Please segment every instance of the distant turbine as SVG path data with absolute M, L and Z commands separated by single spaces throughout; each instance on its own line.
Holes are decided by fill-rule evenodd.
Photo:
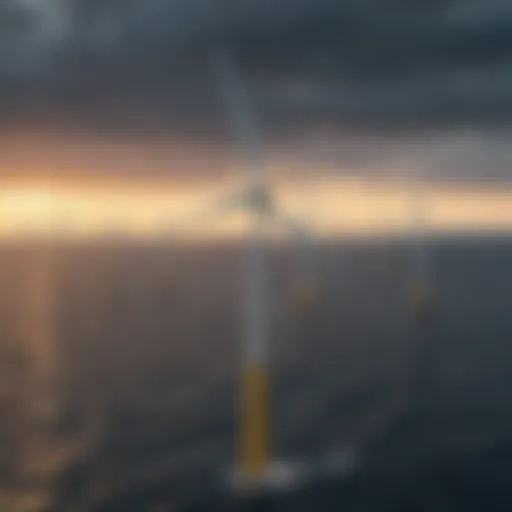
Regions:
M 434 304 L 434 296 L 433 277 L 431 273 L 431 261 L 427 244 L 426 194 L 424 177 L 417 167 L 412 166 L 407 170 L 406 185 L 409 189 L 410 211 L 410 230 L 409 237 L 411 256 L 409 263 L 407 289 L 409 303 L 413 314 L 420 319 L 425 319 L 432 311 Z

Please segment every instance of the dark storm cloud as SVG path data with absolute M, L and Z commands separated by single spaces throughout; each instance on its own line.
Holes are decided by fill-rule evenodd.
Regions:
M 504 0 L 144 0 L 77 0 L 65 2 L 57 0 L 3 2 L 0 13 L 1 35 L 0 72 L 4 84 L 18 80 L 28 91 L 25 97 L 48 100 L 90 112 L 93 105 L 127 115 L 126 110 L 181 122 L 185 119 L 208 117 L 213 100 L 212 79 L 203 57 L 216 42 L 227 41 L 234 48 L 251 83 L 259 105 L 276 117 L 319 116 L 370 127 L 409 123 L 424 125 L 432 123 L 508 122 L 512 117 L 512 87 L 512 4 Z

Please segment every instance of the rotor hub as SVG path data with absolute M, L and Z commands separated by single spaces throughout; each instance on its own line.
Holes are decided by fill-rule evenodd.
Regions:
M 254 213 L 260 215 L 269 215 L 273 211 L 274 207 L 274 203 L 272 195 L 268 187 L 261 185 L 255 185 L 248 189 L 247 202 L 250 210 Z

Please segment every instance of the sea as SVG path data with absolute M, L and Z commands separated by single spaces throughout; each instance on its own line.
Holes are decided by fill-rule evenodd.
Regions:
M 309 309 L 298 308 L 295 298 L 301 271 L 294 250 L 285 244 L 269 247 L 271 333 L 269 343 L 271 441 L 274 460 L 310 475 L 306 478 L 285 483 L 248 502 L 230 485 L 230 476 L 237 459 L 239 388 L 242 354 L 245 247 L 241 242 L 185 243 L 171 246 L 162 242 L 93 241 L 54 243 L 4 241 L 0 249 L 0 511 L 5 512 L 146 512 L 256 509 L 274 511 L 462 511 L 511 511 L 512 507 L 512 236 L 487 234 L 431 237 L 424 246 L 428 253 L 431 308 L 419 315 L 410 297 L 410 246 L 402 240 L 324 240 L 315 248 L 314 271 L 318 285 L 318 301 Z

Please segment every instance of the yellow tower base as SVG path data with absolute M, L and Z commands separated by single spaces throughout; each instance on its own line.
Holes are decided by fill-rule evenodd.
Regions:
M 269 419 L 268 399 L 269 391 L 268 373 L 264 368 L 258 365 L 251 365 L 243 369 L 242 379 L 241 410 L 240 457 L 241 468 L 244 482 L 247 486 L 256 485 L 265 478 L 269 466 L 270 458 Z

